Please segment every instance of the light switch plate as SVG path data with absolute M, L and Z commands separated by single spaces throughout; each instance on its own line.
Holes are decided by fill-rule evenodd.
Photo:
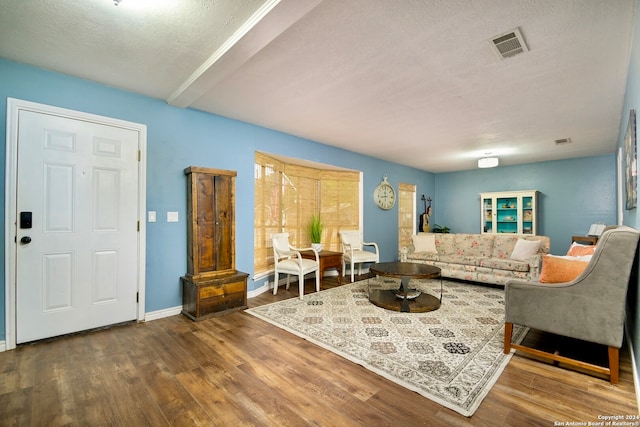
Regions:
M 178 222 L 179 220 L 178 212 L 167 212 L 167 222 Z
M 148 222 L 156 222 L 156 211 L 149 211 L 148 214 Z

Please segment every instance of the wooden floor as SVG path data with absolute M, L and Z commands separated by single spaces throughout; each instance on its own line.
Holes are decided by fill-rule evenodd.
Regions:
M 598 421 L 598 415 L 638 415 L 628 349 L 622 348 L 620 384 L 614 387 L 605 380 L 541 362 L 516 354 L 472 418 L 464 417 L 334 354 L 245 313 L 237 312 L 195 323 L 182 316 L 175 316 L 146 323 L 130 324 L 18 346 L 17 350 L 0 353 L 0 425 L 25 426 L 229 426 L 250 425 L 283 426 L 553 426 L 557 423 Z M 606 348 L 567 341 L 537 333 L 530 333 L 526 340 L 548 348 L 557 344 L 598 358 L 606 357 Z M 297 296 L 295 285 L 288 291 L 280 288 L 278 295 L 264 294 L 250 300 L 250 307 Z M 335 286 L 335 279 L 325 278 L 323 288 Z M 306 291 L 311 292 L 313 288 L 310 282 Z

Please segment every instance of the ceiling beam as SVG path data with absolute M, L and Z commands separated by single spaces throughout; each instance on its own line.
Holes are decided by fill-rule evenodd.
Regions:
M 267 0 L 246 22 L 175 90 L 166 100 L 168 104 L 182 108 L 188 107 L 226 77 L 235 71 L 287 29 L 319 4 L 323 0 Z

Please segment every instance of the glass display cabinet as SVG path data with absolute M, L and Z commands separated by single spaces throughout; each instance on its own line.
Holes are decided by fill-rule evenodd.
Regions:
M 525 191 L 516 191 L 500 192 L 480 193 L 481 209 L 481 233 L 502 233 L 536 235 L 537 231 L 536 205 L 538 192 L 535 190 L 529 190 Z

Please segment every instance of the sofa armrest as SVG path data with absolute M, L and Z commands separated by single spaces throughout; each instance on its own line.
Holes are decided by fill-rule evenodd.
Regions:
M 531 274 L 530 276 L 532 280 L 537 280 L 540 274 L 542 265 L 543 256 L 544 255 L 539 253 L 535 255 L 528 259 L 528 262 Z

